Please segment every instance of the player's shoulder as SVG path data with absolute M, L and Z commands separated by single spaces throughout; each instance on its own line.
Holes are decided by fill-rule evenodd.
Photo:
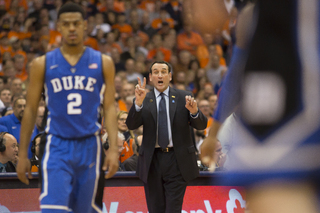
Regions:
M 31 65 L 35 66 L 44 65 L 45 64 L 46 56 L 47 55 L 43 55 L 38 57 L 37 57 L 32 60 Z
M 104 62 L 108 62 L 106 63 L 112 62 L 112 58 L 109 56 L 105 54 L 101 54 L 102 56 L 102 61 Z

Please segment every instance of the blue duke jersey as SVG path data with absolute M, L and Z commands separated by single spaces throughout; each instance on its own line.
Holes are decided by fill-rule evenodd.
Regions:
M 229 73 L 220 94 L 217 110 L 214 119 L 222 122 L 230 111 L 238 104 L 237 114 L 239 119 L 235 122 L 233 133 L 236 139 L 233 143 L 228 155 L 230 164 L 229 171 L 234 173 L 228 177 L 234 183 L 251 183 L 256 179 L 263 179 L 271 177 L 287 176 L 299 178 L 320 172 L 320 77 L 320 2 L 316 0 L 305 1 L 301 0 L 290 1 L 280 0 L 266 0 L 258 2 L 259 15 L 256 29 L 247 53 L 247 60 L 245 64 L 234 59 L 228 72 L 241 72 L 241 75 Z M 238 88 L 231 88 L 234 86 L 232 76 L 243 80 Z M 243 53 L 237 49 L 234 54 Z M 243 59 L 244 55 L 238 58 Z
M 102 58 L 101 53 L 90 48 L 86 47 L 85 51 L 75 66 L 71 66 L 66 60 L 62 54 L 59 48 L 47 53 L 46 58 L 45 83 L 46 102 L 48 109 L 48 114 L 46 132 L 67 139 L 82 138 L 94 134 L 99 131 L 101 126 L 98 122 L 99 111 L 99 107 L 102 99 L 104 79 L 102 68 Z

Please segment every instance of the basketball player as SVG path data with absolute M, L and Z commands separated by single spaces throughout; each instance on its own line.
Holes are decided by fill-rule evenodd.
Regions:
M 296 213 L 301 212 L 314 213 L 319 212 L 317 201 L 317 183 L 319 179 L 320 163 L 319 153 L 320 149 L 320 109 L 319 22 L 319 15 L 320 3 L 316 0 L 307 1 L 299 0 L 292 1 L 278 0 L 262 0 L 258 2 L 256 10 L 244 10 L 238 20 L 237 45 L 234 49 L 232 61 L 218 103 L 218 108 L 214 116 L 214 120 L 208 137 L 201 148 L 202 158 L 207 163 L 211 162 L 217 134 L 221 123 L 237 106 L 236 112 L 239 116 L 239 120 L 235 122 L 234 134 L 238 135 L 229 154 L 230 166 L 225 178 L 231 184 L 240 184 L 247 187 L 247 201 L 251 212 L 276 213 Z M 232 83 L 243 80 L 237 87 Z M 249 20 L 257 20 L 256 25 Z M 252 27 L 247 29 L 246 22 Z M 250 30 L 254 30 L 252 38 Z M 245 33 L 246 40 L 242 37 Z M 246 30 L 241 32 L 241 28 Z
M 31 67 L 30 82 L 27 94 L 27 103 L 25 116 L 22 122 L 20 150 L 19 155 L 20 159 L 17 168 L 18 177 L 25 184 L 29 183 L 25 173 L 28 172 L 28 178 L 31 178 L 30 167 L 30 162 L 27 158 L 28 147 L 35 121 L 42 90 L 44 84 L 48 111 L 47 125 L 45 130 L 47 134 L 47 141 L 41 165 L 42 177 L 42 186 L 40 198 L 40 207 L 42 212 L 101 212 L 101 206 L 97 205 L 95 201 L 98 191 L 97 187 L 101 173 L 101 155 L 102 151 L 99 133 L 101 128 L 98 120 L 100 103 L 103 99 L 103 108 L 106 119 L 105 124 L 109 135 L 110 149 L 103 165 L 104 170 L 108 169 L 107 179 L 112 177 L 118 169 L 118 149 L 116 144 L 117 138 L 116 111 L 114 105 L 114 96 L 115 92 L 114 81 L 114 64 L 110 58 L 90 48 L 83 45 L 84 33 L 87 28 L 87 23 L 84 19 L 85 13 L 80 5 L 73 3 L 67 3 L 61 7 L 58 13 L 58 29 L 62 35 L 62 46 L 34 60 Z

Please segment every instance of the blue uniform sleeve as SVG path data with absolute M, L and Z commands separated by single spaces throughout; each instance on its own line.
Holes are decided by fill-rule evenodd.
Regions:
M 8 132 L 8 130 L 6 126 L 2 125 L 0 125 L 0 132 Z
M 248 54 L 248 51 L 235 46 L 233 50 L 233 54 L 231 60 L 230 65 L 225 78 L 219 95 L 218 104 L 217 108 L 213 116 L 215 120 L 222 123 L 235 109 L 239 103 L 241 94 L 241 83 L 246 62 Z

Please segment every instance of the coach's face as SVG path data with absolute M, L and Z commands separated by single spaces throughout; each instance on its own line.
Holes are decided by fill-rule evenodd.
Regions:
M 165 64 L 159 63 L 155 63 L 151 68 L 151 73 L 149 74 L 149 78 L 150 80 L 153 84 L 156 89 L 160 92 L 162 92 L 168 88 L 169 84 L 169 83 L 172 79 L 172 75 L 171 72 L 169 72 L 168 66 Z

